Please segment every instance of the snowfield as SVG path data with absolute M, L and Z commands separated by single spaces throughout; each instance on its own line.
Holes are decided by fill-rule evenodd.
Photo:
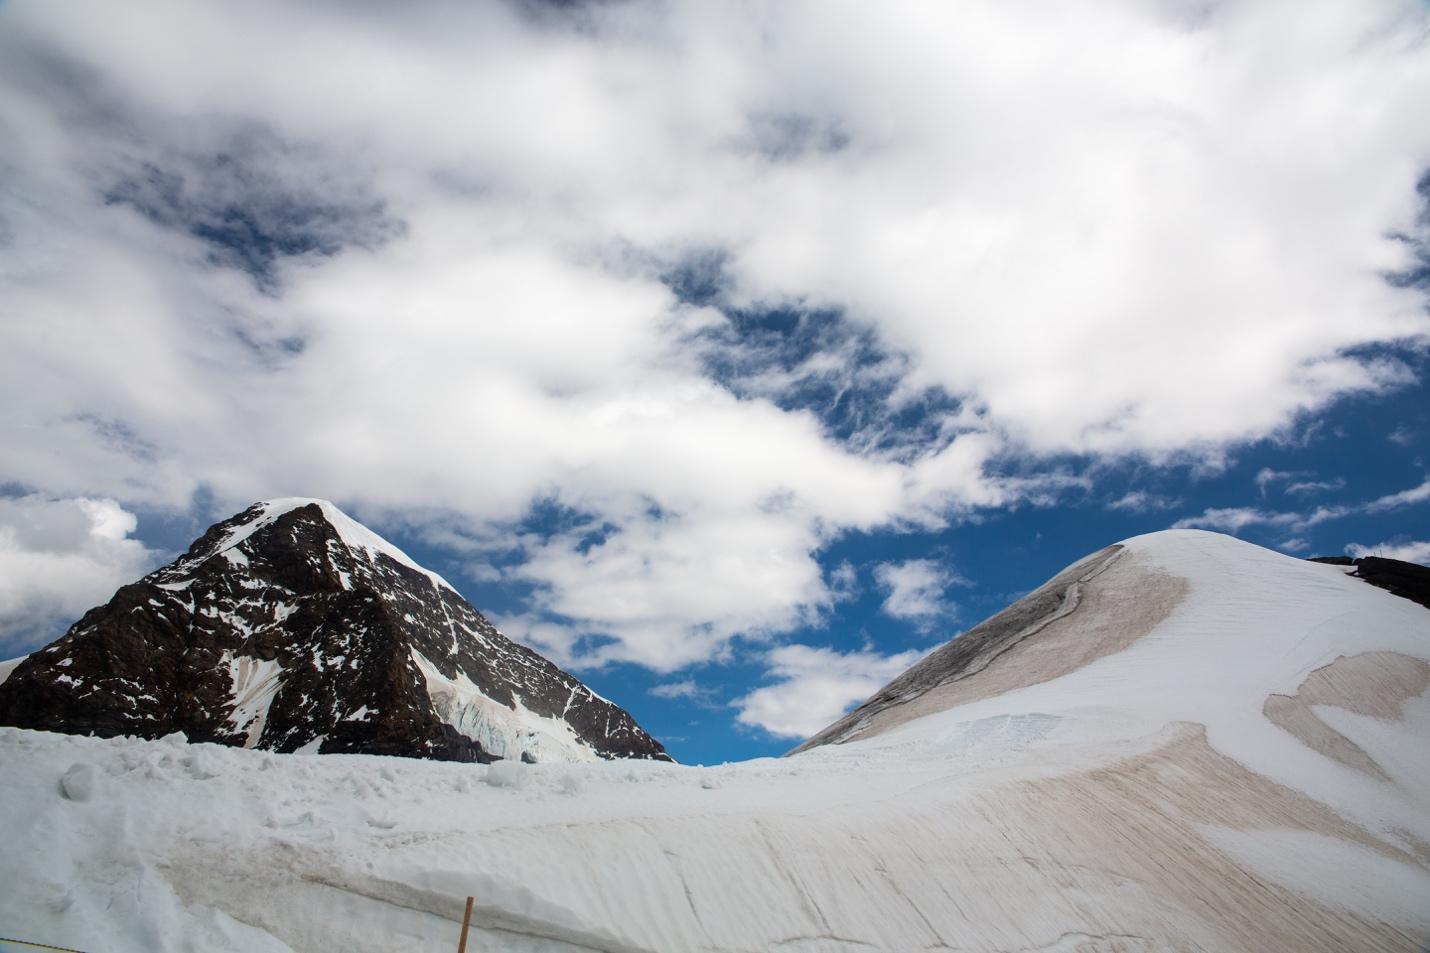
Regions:
M 471 951 L 854 953 L 858 951 L 1424 951 L 1430 930 L 1430 611 L 1325 566 L 1293 559 L 1211 532 L 1173 531 L 1131 539 L 1079 592 L 1078 604 L 964 678 L 879 712 L 845 743 L 812 748 L 792 757 L 705 768 L 646 762 L 466 765 L 352 755 L 279 755 L 182 741 L 102 740 L 0 728 L 1 934 L 90 951 L 455 951 L 465 896 L 476 897 Z

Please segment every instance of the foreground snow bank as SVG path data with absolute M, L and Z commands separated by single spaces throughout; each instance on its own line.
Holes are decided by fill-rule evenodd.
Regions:
M 102 740 L 0 729 L 0 815 L 8 841 L 0 860 L 0 932 L 86 950 L 455 950 L 464 897 L 476 897 L 476 951 L 846 951 L 1419 950 L 1430 935 L 1430 703 L 1418 674 L 1430 655 L 1430 612 L 1322 566 L 1308 565 L 1212 534 L 1182 533 L 1128 540 L 1123 561 L 1137 573 L 1106 572 L 1051 639 L 1103 638 L 1128 581 L 1156 573 L 1182 581 L 1175 604 L 1147 633 L 1080 656 L 1079 667 L 1049 666 L 1032 645 L 1008 651 L 975 678 L 996 679 L 1000 690 L 902 721 L 867 739 L 794 756 L 705 769 L 646 762 L 475 766 L 344 755 L 294 756 L 166 741 Z M 1389 684 L 1395 699 L 1366 700 Z

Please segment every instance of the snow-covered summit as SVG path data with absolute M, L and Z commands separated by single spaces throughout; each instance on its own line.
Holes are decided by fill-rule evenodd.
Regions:
M 222 525 L 225 530 L 212 547 L 205 547 L 204 558 L 224 552 L 237 546 L 254 533 L 259 531 L 293 510 L 311 506 L 318 507 L 323 517 L 348 547 L 366 552 L 371 557 L 382 555 L 429 577 L 436 584 L 456 591 L 444 578 L 420 565 L 399 548 L 349 516 L 333 503 L 323 499 L 298 497 L 289 497 L 260 502 Z
M 582 761 L 608 757 L 668 757 L 626 713 L 532 651 L 507 639 L 443 580 L 327 501 L 293 498 L 259 503 L 209 529 L 180 559 L 116 593 L 111 602 L 86 614 L 63 639 L 23 659 L 0 687 L 0 724 L 85 733 L 158 737 L 181 730 L 193 739 L 282 751 L 366 752 L 464 760 Z
M 325 520 L 347 547 L 365 552 L 370 559 L 382 555 L 428 577 L 435 584 L 456 591 L 450 583 L 368 528 L 342 511 L 334 502 L 314 497 L 279 497 L 256 503 L 231 519 L 221 522 L 199 539 L 180 564 L 199 562 L 234 548 L 245 540 L 290 512 L 307 507 L 318 507 Z
M 1190 529 L 1157 532 L 1127 539 L 1078 561 L 1022 600 L 938 649 L 803 747 L 871 738 L 929 715 L 954 709 L 984 711 L 1036 705 L 1047 711 L 1106 703 L 1152 727 L 1177 720 L 1200 723 L 1232 749 L 1251 744 L 1271 727 L 1259 714 L 1268 695 L 1292 692 L 1313 672 L 1342 658 L 1376 652 L 1397 653 L 1411 669 L 1430 657 L 1429 613 L 1413 602 L 1392 596 L 1349 575 L 1346 568 L 1289 557 L 1223 534 Z

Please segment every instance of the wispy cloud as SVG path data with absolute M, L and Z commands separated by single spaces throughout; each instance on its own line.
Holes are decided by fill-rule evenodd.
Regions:
M 1268 487 L 1275 483 L 1291 480 L 1303 475 L 1299 472 L 1287 471 L 1280 471 L 1270 468 L 1262 468 L 1255 476 L 1253 481 L 1261 496 L 1265 497 Z
M 836 601 L 843 601 L 854 598 L 859 594 L 858 572 L 850 561 L 844 560 L 830 572 L 828 584 L 831 594 Z
M 703 704 L 709 704 L 716 694 L 713 688 L 701 685 L 694 680 L 689 678 L 677 681 L 658 684 L 648 689 L 648 694 L 654 697 L 667 700 L 687 700 Z
M 1246 527 L 1255 525 L 1292 526 L 1304 524 L 1304 517 L 1294 513 L 1277 513 L 1250 507 L 1209 508 L 1200 515 L 1181 519 L 1173 523 L 1173 528 L 1201 528 L 1235 533 Z
M 1365 512 L 1383 512 L 1414 504 L 1430 501 L 1430 478 L 1418 486 L 1383 496 L 1365 505 Z
M 1267 495 L 1268 488 L 1278 483 L 1285 483 L 1282 492 L 1294 496 L 1306 496 L 1343 489 L 1346 481 L 1340 477 L 1328 480 L 1311 479 L 1315 475 L 1307 471 L 1285 471 L 1263 468 L 1255 475 L 1254 482 L 1263 498 Z
M 1404 541 L 1400 542 L 1386 542 L 1370 546 L 1351 544 L 1346 547 L 1346 552 L 1353 557 L 1358 558 L 1369 556 L 1374 556 L 1430 565 L 1430 541 Z
M 1342 477 L 1329 480 L 1315 480 L 1290 483 L 1286 486 L 1285 491 L 1288 495 L 1306 496 L 1320 493 L 1336 491 L 1345 488 L 1345 481 Z
M 1107 509 L 1135 513 L 1143 513 L 1173 509 L 1180 505 L 1180 500 L 1163 495 L 1139 490 L 1132 490 L 1117 499 L 1107 504 Z
M 1205 528 L 1235 533 L 1249 526 L 1285 527 L 1297 532 L 1334 520 L 1360 514 L 1382 513 L 1430 501 L 1430 479 L 1417 486 L 1370 500 L 1356 503 L 1321 506 L 1308 513 L 1271 511 L 1253 507 L 1210 508 L 1199 515 L 1180 519 L 1173 524 L 1173 528 Z
M 1391 442 L 1401 446 L 1408 447 L 1414 445 L 1418 438 L 1414 430 L 1404 425 L 1396 427 L 1386 438 Z

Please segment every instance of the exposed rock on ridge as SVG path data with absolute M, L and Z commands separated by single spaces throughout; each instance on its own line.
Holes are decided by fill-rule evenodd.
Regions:
M 1415 563 L 1381 557 L 1369 556 L 1354 559 L 1343 556 L 1313 557 L 1310 561 L 1333 565 L 1355 567 L 1349 574 L 1430 609 L 1430 568 Z

